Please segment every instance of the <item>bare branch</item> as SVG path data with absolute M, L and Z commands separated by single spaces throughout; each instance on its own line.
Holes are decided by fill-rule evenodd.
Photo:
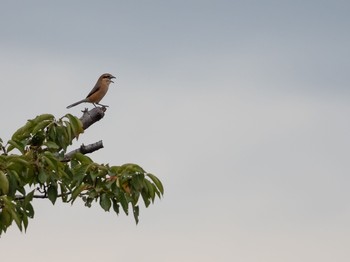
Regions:
M 80 119 L 83 125 L 83 129 L 85 130 L 90 126 L 103 118 L 105 114 L 104 114 L 107 109 L 106 107 L 96 107 L 88 111 L 87 108 L 83 111 L 83 115 Z
M 91 153 L 100 149 L 104 147 L 103 146 L 102 140 L 99 141 L 95 143 L 91 144 L 85 146 L 83 143 L 80 147 L 80 148 L 74 150 L 68 153 L 64 156 L 63 162 L 67 162 L 71 160 L 72 156 L 76 153 L 86 154 Z
M 33 198 L 43 199 L 48 198 L 48 195 L 47 194 L 43 194 L 41 195 L 33 195 Z M 25 198 L 25 196 L 17 195 L 16 195 L 14 199 L 16 201 L 20 200 L 24 200 Z M 72 193 L 72 191 L 64 193 L 62 193 L 57 195 L 57 198 L 64 196 L 66 196 Z
M 102 119 L 104 116 L 107 109 L 105 106 L 101 106 L 103 107 L 96 107 L 90 110 L 89 111 L 86 107 L 83 111 L 83 115 L 80 119 L 81 123 L 82 121 L 83 129 L 85 130 L 93 124 Z M 84 154 L 86 154 L 91 153 L 100 149 L 103 148 L 102 140 L 97 142 L 86 146 L 83 143 L 80 147 L 80 148 L 74 150 L 66 154 L 65 154 L 64 158 L 61 162 L 69 162 L 74 154 L 78 152 Z

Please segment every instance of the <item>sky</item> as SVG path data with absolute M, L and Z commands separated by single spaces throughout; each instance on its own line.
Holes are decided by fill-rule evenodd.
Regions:
M 108 72 L 118 77 L 101 103 L 109 105 L 104 119 L 88 129 L 71 148 L 103 140 L 104 148 L 90 155 L 95 162 L 115 164 L 136 163 L 160 178 L 165 188 L 165 196 L 146 209 L 141 203 L 139 225 L 135 224 L 132 216 L 103 211 L 97 204 L 89 209 L 78 200 L 74 205 L 59 203 L 53 206 L 48 200 L 34 200 L 35 215 L 26 233 L 21 233 L 14 224 L 0 239 L 0 256 L 7 261 L 39 261 L 49 258 L 51 262 L 66 261 L 189 261 L 287 262 L 292 261 L 349 261 L 350 223 L 349 191 L 350 105 L 350 65 L 349 2 L 340 0 L 227 1 L 223 0 L 77 1 L 14 1 L 0 0 L 0 109 L 3 113 L 0 130 L 0 137 L 6 142 L 15 130 L 39 114 L 52 113 L 58 118 L 69 112 L 80 117 L 84 105 L 67 110 L 66 106 L 85 97 L 102 73 Z

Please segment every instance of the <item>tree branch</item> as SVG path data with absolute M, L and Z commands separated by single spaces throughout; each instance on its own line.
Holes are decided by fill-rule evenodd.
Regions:
M 91 144 L 85 146 L 83 143 L 80 147 L 80 148 L 74 150 L 66 154 L 65 155 L 63 161 L 63 162 L 67 162 L 71 160 L 72 156 L 76 153 L 86 154 L 91 153 L 100 149 L 104 147 L 103 146 L 102 140 L 99 141 L 95 143 Z
M 83 125 L 83 129 L 85 130 L 90 126 L 103 118 L 107 109 L 106 107 L 96 107 L 90 110 L 87 110 L 87 108 L 83 111 L 83 115 L 80 119 Z
M 44 195 L 33 195 L 33 198 L 38 198 L 43 199 L 48 198 L 48 195 L 46 194 L 42 194 Z M 72 192 L 71 190 L 70 192 L 62 193 L 57 195 L 57 198 L 64 196 L 66 196 L 73 193 Z M 16 201 L 20 200 L 24 200 L 25 198 L 25 196 L 16 195 L 14 199 Z
M 82 111 L 83 113 L 82 117 L 79 119 L 82 123 L 84 131 L 85 130 L 95 123 L 103 118 L 107 109 L 106 107 L 96 107 L 90 110 L 86 108 Z M 91 153 L 100 149 L 103 148 L 102 140 L 97 142 L 86 146 L 83 143 L 80 147 L 80 148 L 74 150 L 66 154 L 65 154 L 64 158 L 61 162 L 69 162 L 74 154 L 78 152 L 84 154 L 86 154 Z

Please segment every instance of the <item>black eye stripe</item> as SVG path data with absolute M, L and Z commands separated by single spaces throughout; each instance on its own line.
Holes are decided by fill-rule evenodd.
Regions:
M 112 75 L 108 74 L 106 75 L 105 75 L 100 76 L 104 79 L 111 79 L 116 78 Z

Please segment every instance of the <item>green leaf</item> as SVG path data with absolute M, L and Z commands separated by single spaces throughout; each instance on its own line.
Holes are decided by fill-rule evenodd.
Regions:
M 120 193 L 118 197 L 118 201 L 119 200 L 122 207 L 126 215 L 128 215 L 128 203 L 126 199 L 125 195 L 121 190 Z
M 81 163 L 84 164 L 89 164 L 94 162 L 91 160 L 92 159 L 80 153 L 75 153 L 72 159 L 76 159 L 77 160 Z
M 12 220 L 11 215 L 9 211 L 3 207 L 2 212 L 0 212 L 0 218 L 1 224 L 5 226 L 5 228 L 9 226 L 10 224 L 11 226 Z
M 26 206 L 32 201 L 34 194 L 35 190 L 33 190 L 25 196 L 24 202 L 24 206 Z
M 121 165 L 123 166 L 121 167 L 126 169 L 125 170 L 131 173 L 145 173 L 145 172 L 139 165 L 130 163 L 128 164 Z
M 119 192 L 120 194 L 120 189 L 117 185 L 116 181 L 113 181 L 111 187 L 111 192 L 116 196 L 118 196 Z
M 112 201 L 113 205 L 113 209 L 117 215 L 118 213 L 119 215 L 119 205 L 116 199 L 114 197 Z
M 67 137 L 68 137 L 66 129 L 66 127 L 61 126 L 57 126 L 56 129 L 57 134 L 55 142 L 62 148 L 64 149 L 68 146 L 71 141 L 68 141 Z
M 22 215 L 22 221 L 24 226 L 25 232 L 27 230 L 28 224 L 28 217 L 24 212 Z
M 23 156 L 21 156 L 13 155 L 9 157 L 8 166 L 8 168 L 18 170 L 18 169 L 22 169 L 24 167 L 29 167 L 30 165 L 30 163 L 26 160 L 25 160 Z M 15 166 L 14 168 L 12 167 Z
M 15 148 L 17 149 L 23 154 L 24 154 L 24 150 L 25 146 L 24 144 L 18 141 L 13 140 L 9 140 L 8 143 L 9 144 L 12 146 L 9 146 L 7 150 L 8 152 L 13 151 L 11 150 Z
M 73 132 L 75 137 L 78 138 L 79 134 L 84 132 L 83 125 L 82 127 L 82 122 L 76 117 L 70 114 L 68 114 L 64 115 L 68 118 L 71 125 L 72 129 Z
M 140 196 L 140 192 L 136 191 L 132 193 L 130 197 L 131 197 L 132 203 L 134 205 L 136 205 L 138 201 Z
M 85 176 L 90 166 L 90 164 L 83 164 L 83 165 L 75 167 L 73 171 L 73 179 L 72 183 L 76 183 L 80 184 L 83 179 Z
M 46 173 L 42 168 L 39 173 L 38 178 L 39 182 L 42 184 L 46 182 L 48 177 Z
M 22 230 L 22 222 L 20 218 L 16 212 L 13 208 L 10 208 L 9 211 L 13 220 L 15 221 L 17 225 L 20 230 L 21 232 Z
M 148 195 L 152 200 L 152 202 L 154 202 L 155 196 L 155 185 L 151 183 L 151 182 L 146 179 L 145 178 L 144 182 L 146 186 Z
M 12 139 L 13 140 L 21 140 L 25 138 L 28 138 L 34 127 L 38 125 L 40 123 L 46 120 L 54 120 L 54 116 L 50 114 L 43 114 L 36 117 L 36 118 L 32 120 L 28 120 L 26 124 L 20 128 L 13 134 Z
M 84 184 L 82 184 L 80 185 L 73 190 L 72 195 L 72 204 L 75 200 L 79 195 L 82 191 L 86 189 L 86 185 Z
M 148 207 L 150 205 L 150 201 L 148 196 L 146 192 L 144 191 L 142 191 L 141 194 L 143 200 L 146 207 Z
M 52 121 L 54 120 L 54 116 L 51 114 L 43 114 L 36 117 L 36 118 L 32 120 L 35 123 L 33 124 L 38 124 L 46 120 L 50 120 Z
M 23 196 L 26 195 L 26 191 L 24 187 L 19 186 L 17 189 Z
M 63 170 L 64 166 L 63 164 L 58 158 L 55 154 L 49 151 L 45 151 L 43 156 L 45 160 L 45 161 L 51 168 L 51 169 L 56 171 Z
M 51 201 L 53 205 L 55 204 L 57 197 L 58 193 L 57 191 L 57 187 L 54 185 L 50 185 L 47 192 L 49 200 Z
M 118 171 L 122 168 L 119 166 L 112 166 L 111 168 L 110 166 L 110 171 L 114 174 L 116 175 L 120 172 Z
M 131 180 L 130 183 L 133 189 L 137 191 L 141 191 L 141 190 L 143 186 L 143 175 L 137 174 L 139 175 L 135 175 Z
M 20 128 L 13 134 L 12 139 L 13 140 L 21 140 L 25 138 L 29 137 L 29 136 L 31 132 L 32 128 L 35 124 L 33 121 L 29 120 L 28 121 L 24 126 Z
M 65 185 L 61 183 L 60 186 L 60 188 L 62 196 L 62 200 L 63 202 L 67 202 L 68 197 L 66 193 L 68 192 L 66 191 L 68 191 L 66 186 Z
M 164 189 L 162 184 L 160 180 L 155 176 L 149 173 L 147 173 L 147 176 L 150 177 L 150 178 L 159 190 L 163 196 L 164 193 Z
M 56 171 L 58 168 L 57 163 L 56 163 L 47 157 L 48 156 L 43 155 L 43 157 L 42 155 L 43 159 L 48 166 L 49 166 L 51 170 Z
M 16 171 L 12 170 L 8 170 L 7 178 L 9 182 L 9 190 L 7 194 L 8 196 L 13 197 L 15 196 L 17 189 L 22 193 L 22 191 L 23 190 L 18 188 L 18 183 L 17 179 L 18 175 L 17 176 Z
M 139 221 L 139 206 L 133 206 L 133 212 L 134 218 L 136 222 L 137 225 Z
M 67 138 L 70 143 L 71 143 L 72 139 L 73 141 L 72 134 L 72 129 L 71 125 L 69 121 L 64 121 L 66 130 L 67 132 L 67 136 L 68 136 Z
M 35 213 L 32 205 L 30 204 L 32 203 L 28 203 L 26 206 L 26 213 L 28 217 L 33 218 Z
M 100 205 L 105 211 L 109 211 L 111 206 L 111 199 L 106 195 L 108 194 L 103 193 L 102 195 L 101 193 L 100 200 Z
M 59 150 L 60 148 L 57 144 L 51 141 L 48 141 L 43 144 L 45 145 L 50 149 Z
M 9 181 L 6 175 L 3 171 L 0 170 L 0 195 L 4 195 L 8 194 L 9 190 Z
M 31 132 L 31 133 L 35 134 L 40 130 L 44 130 L 44 128 L 46 128 L 49 124 L 53 123 L 52 122 L 51 118 L 50 120 L 44 120 L 40 122 L 37 123 Z
M 48 128 L 47 133 L 48 131 L 48 136 L 47 140 L 55 141 L 57 136 L 56 127 L 57 126 L 54 125 L 50 126 L 50 128 Z

